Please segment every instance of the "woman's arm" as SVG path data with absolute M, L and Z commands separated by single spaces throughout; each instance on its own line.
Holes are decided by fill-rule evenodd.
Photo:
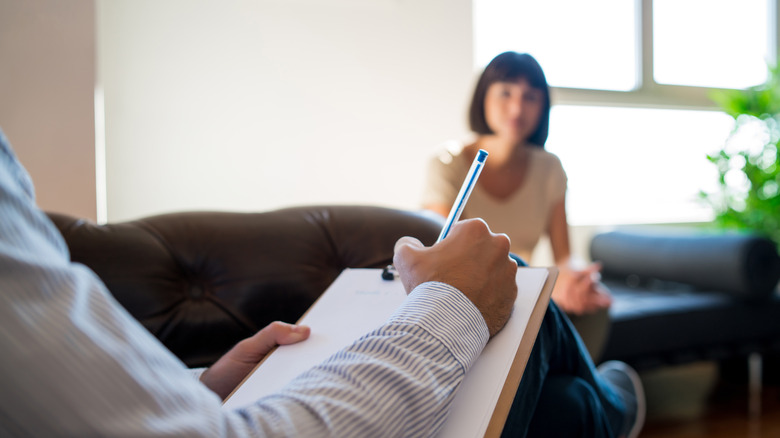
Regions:
M 570 260 L 570 245 L 567 219 L 565 205 L 565 197 L 553 205 L 548 226 L 548 233 L 555 262 L 557 266 L 568 265 Z
M 555 262 L 559 269 L 559 277 L 553 292 L 552 298 L 565 312 L 576 314 L 591 313 L 611 305 L 611 298 L 607 290 L 599 281 L 599 272 L 602 267 L 598 264 L 592 264 L 583 268 L 575 266 L 572 260 L 564 197 L 558 202 L 553 205 L 548 226 L 548 233 Z

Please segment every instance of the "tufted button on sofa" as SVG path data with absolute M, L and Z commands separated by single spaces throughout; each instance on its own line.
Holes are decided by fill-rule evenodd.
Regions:
M 379 268 L 392 263 L 394 242 L 403 235 L 415 236 L 426 244 L 434 243 L 441 227 L 441 221 L 425 214 L 371 206 L 306 206 L 259 213 L 210 212 L 188 212 L 165 214 L 126 222 L 103 225 L 57 213 L 48 213 L 68 244 L 72 260 L 87 265 L 101 278 L 118 302 L 188 366 L 207 366 L 240 340 L 275 320 L 295 322 L 345 268 Z

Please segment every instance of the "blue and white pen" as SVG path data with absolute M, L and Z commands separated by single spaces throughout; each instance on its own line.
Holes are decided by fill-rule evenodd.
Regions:
M 480 148 L 469 170 L 458 195 L 446 220 L 443 228 L 437 240 L 437 243 L 447 236 L 455 222 L 460 218 L 468 199 L 476 184 L 478 178 L 484 166 L 488 152 Z
M 462 213 L 468 199 L 475 186 L 488 155 L 487 151 L 480 149 L 477 154 L 468 172 L 465 180 L 446 220 L 443 228 L 437 240 L 437 243 L 446 237 L 454 224 L 459 218 Z M 382 270 L 381 278 L 385 280 L 392 280 L 398 275 L 393 265 L 389 265 Z M 517 262 L 520 264 L 522 260 Z

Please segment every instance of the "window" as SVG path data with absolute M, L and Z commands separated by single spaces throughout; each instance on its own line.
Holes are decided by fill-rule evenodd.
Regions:
M 704 205 L 697 201 L 699 190 L 715 191 L 717 176 L 716 169 L 704 157 L 722 146 L 733 125 L 733 120 L 722 112 L 702 111 L 555 105 L 551 115 L 551 129 L 546 149 L 560 157 L 568 176 L 568 215 L 570 224 L 604 225 L 611 224 L 690 222 L 709 221 L 712 214 Z
M 657 83 L 708 87 L 731 88 L 744 88 L 760 84 L 766 80 L 766 69 L 768 41 L 768 0 L 653 0 L 653 40 L 654 78 Z
M 482 68 L 497 54 L 508 50 L 531 53 L 545 69 L 548 81 L 552 86 L 612 90 L 631 90 L 637 86 L 636 55 L 635 6 L 632 1 L 618 0 L 564 1 L 538 1 L 474 0 L 475 59 L 478 69 Z M 576 35 L 575 39 L 565 35 Z
M 776 61 L 778 34 L 777 0 L 592 0 L 586 3 L 573 0 L 474 0 L 474 32 L 475 70 L 481 70 L 494 55 L 507 50 L 531 53 L 539 60 L 553 89 L 553 109 L 547 149 L 560 156 L 569 177 L 568 210 L 572 225 L 659 222 L 709 221 L 711 214 L 696 198 L 698 191 L 713 188 L 717 175 L 705 156 L 723 146 L 734 122 L 719 111 L 709 97 L 711 88 L 744 88 L 765 82 L 768 64 Z

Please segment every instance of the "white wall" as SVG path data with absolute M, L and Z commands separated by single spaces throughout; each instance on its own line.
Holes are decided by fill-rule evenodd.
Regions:
M 427 160 L 442 140 L 466 137 L 466 107 L 475 77 L 472 65 L 471 0 L 281 0 L 247 1 L 230 0 L 104 1 L 98 2 L 99 76 L 105 93 L 108 220 L 113 221 L 178 210 L 204 209 L 258 211 L 299 204 L 352 203 L 417 208 Z
M 57 0 L 0 0 L 0 125 L 14 148 L 19 159 L 31 175 L 35 184 L 38 205 L 44 209 L 96 220 L 96 203 L 94 101 L 95 40 L 94 31 L 95 12 L 93 0 L 71 0 L 64 2 Z
M 174 210 L 209 209 L 257 211 L 306 203 L 357 203 L 416 208 L 426 161 L 442 140 L 466 137 L 466 107 L 476 74 L 472 69 L 471 0 L 352 0 L 178 1 L 32 0 L 24 1 L 0 0 L 0 123 L 36 182 L 39 203 L 43 208 L 96 219 L 93 88 L 96 83 L 103 88 L 106 100 L 108 220 L 117 221 Z M 594 230 L 572 228 L 572 249 L 586 258 L 587 241 Z M 541 245 L 533 261 L 542 264 L 552 262 L 547 245 Z M 95 50 L 99 61 L 95 78 Z

